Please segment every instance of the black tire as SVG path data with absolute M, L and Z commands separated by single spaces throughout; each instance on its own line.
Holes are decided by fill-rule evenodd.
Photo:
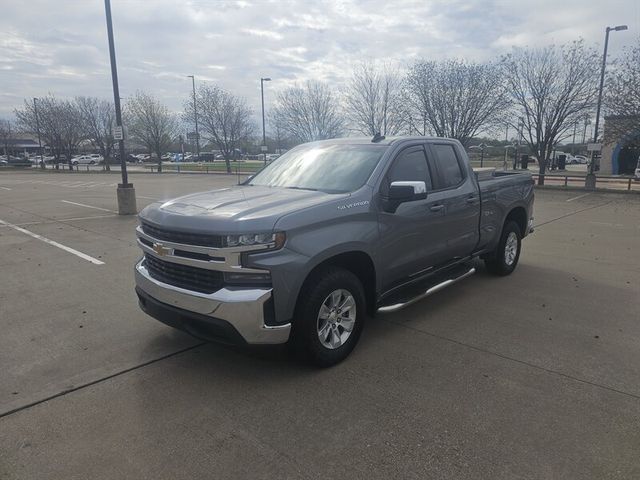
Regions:
M 327 267 L 313 274 L 306 282 L 300 294 L 292 327 L 290 346 L 297 355 L 319 367 L 328 367 L 339 363 L 349 355 L 357 343 L 363 327 L 366 314 L 366 307 L 364 290 L 358 277 L 349 271 L 338 267 Z M 332 293 L 339 290 L 347 291 L 355 302 L 355 308 L 354 325 L 344 342 L 339 346 L 332 349 L 324 345 L 319 338 L 319 321 L 318 317 L 322 306 Z M 342 327 L 333 324 L 338 329 Z M 334 322 L 340 322 L 334 318 Z
M 501 276 L 505 276 L 511 274 L 515 269 L 518 263 L 521 250 L 521 245 L 522 233 L 517 223 L 513 221 L 509 221 L 504 226 L 499 243 L 495 251 L 491 257 L 485 259 L 485 266 L 490 273 Z M 517 246 L 515 250 L 515 256 L 511 258 L 507 253 L 507 240 L 511 238 L 513 234 L 517 240 Z
M 90 163 L 90 165 L 94 165 L 95 163 L 95 161 L 91 160 Z

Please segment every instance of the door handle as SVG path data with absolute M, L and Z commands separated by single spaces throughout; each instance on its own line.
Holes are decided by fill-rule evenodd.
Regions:
M 468 204 L 472 204 L 476 203 L 476 197 L 472 196 L 466 199 L 466 201 Z
M 444 210 L 444 204 L 436 204 L 438 205 L 434 205 L 430 206 L 430 210 L 433 212 L 437 212 L 442 210 L 443 208 Z

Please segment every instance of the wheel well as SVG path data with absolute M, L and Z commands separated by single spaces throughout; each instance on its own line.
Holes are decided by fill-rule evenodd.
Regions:
M 505 225 L 510 221 L 515 221 L 518 225 L 520 229 L 521 235 L 522 236 L 526 235 L 526 230 L 528 222 L 526 211 L 523 207 L 516 207 L 510 211 L 505 220 Z
M 305 282 L 321 269 L 329 266 L 333 266 L 343 268 L 351 272 L 358 277 L 362 284 L 365 294 L 367 307 L 367 311 L 371 316 L 375 312 L 376 300 L 376 285 L 375 268 L 371 257 L 367 254 L 361 251 L 349 251 L 326 259 L 316 266 L 308 275 Z

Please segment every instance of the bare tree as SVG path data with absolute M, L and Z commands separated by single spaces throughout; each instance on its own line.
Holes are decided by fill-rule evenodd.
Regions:
M 41 134 L 50 148 L 55 158 L 56 169 L 63 155 L 68 163 L 70 172 L 72 169 L 72 156 L 79 144 L 84 139 L 82 124 L 79 111 L 75 103 L 68 100 L 60 100 L 50 95 L 38 99 L 38 117 Z M 14 110 L 19 125 L 25 130 L 35 132 L 37 128 L 36 111 L 32 102 L 25 99 L 22 109 Z
M 328 85 L 315 81 L 309 81 L 303 86 L 296 86 L 287 89 L 278 94 L 272 115 L 277 127 L 286 134 L 301 142 L 306 142 L 340 137 L 344 130 L 344 120 L 339 111 L 339 105 Z
M 10 142 L 14 135 L 14 131 L 12 123 L 8 120 L 4 120 L 0 119 L 0 141 L 4 149 L 4 153 L 9 161 L 9 156 Z
M 504 81 L 499 65 L 491 63 L 481 64 L 458 60 L 446 60 L 444 61 L 419 61 L 410 68 L 405 83 L 404 92 L 413 112 L 411 124 L 419 130 L 421 122 L 424 135 L 429 130 L 442 137 L 456 138 L 466 146 L 473 137 L 483 130 L 490 128 L 500 121 L 500 117 L 509 103 Z
M 150 153 L 156 155 L 158 163 L 158 172 L 162 172 L 162 155 L 166 153 L 177 135 L 178 129 L 178 123 L 176 117 L 157 99 L 151 95 L 137 90 L 135 95 L 127 102 L 125 110 L 126 121 L 129 135 L 133 141 L 143 145 Z
M 104 159 L 105 170 L 110 171 L 110 158 L 114 149 L 115 142 L 113 136 L 112 131 L 115 119 L 115 112 L 113 104 L 108 101 L 99 99 L 95 97 L 76 97 L 75 102 L 79 111 L 84 131 L 84 135 L 92 144 L 94 148 L 98 148 Z
M 401 96 L 401 77 L 387 65 L 381 65 L 370 62 L 363 62 L 355 67 L 352 76 L 345 93 L 345 103 L 346 115 L 354 129 L 365 135 L 374 135 L 378 133 L 385 135 L 398 135 L 406 122 L 406 114 Z
M 83 125 L 80 112 L 77 105 L 73 102 L 68 100 L 58 101 L 56 113 L 58 122 L 60 126 L 60 132 L 62 149 L 65 155 L 70 171 L 73 169 L 72 158 L 73 153 L 78 147 L 81 141 L 85 138 Z
M 598 55 L 594 50 L 585 46 L 581 40 L 560 47 L 554 46 L 537 49 L 529 49 L 517 48 L 503 59 L 506 74 L 512 99 L 524 124 L 523 134 L 526 142 L 538 158 L 540 169 L 539 184 L 544 184 L 544 175 L 547 163 L 556 144 L 569 134 L 569 130 L 593 108 L 597 94 L 598 64 Z
M 607 132 L 607 135 L 611 134 L 618 137 L 634 131 L 640 131 L 640 38 L 635 46 L 626 48 L 621 59 L 615 63 L 607 79 L 607 85 L 605 97 L 605 110 L 610 115 L 625 117 L 619 124 L 618 131 Z M 607 124 L 608 129 L 612 127 Z
M 208 140 L 215 144 L 224 156 L 227 172 L 231 174 L 231 166 L 230 161 L 234 156 L 237 148 L 252 135 L 254 127 L 252 120 L 253 112 L 246 104 L 244 99 L 237 97 L 217 86 L 212 86 L 204 84 L 199 87 L 196 94 L 196 100 L 200 130 Z M 194 123 L 193 101 L 189 99 L 184 102 L 184 118 L 189 123 Z
M 61 102 L 51 95 L 37 98 L 37 120 L 36 117 L 36 110 L 32 101 L 25 99 L 22 108 L 14 110 L 18 125 L 21 129 L 30 132 L 36 132 L 39 125 L 42 139 L 54 157 L 54 164 L 58 167 L 65 150 L 63 138 L 63 124 L 60 120 L 61 113 Z

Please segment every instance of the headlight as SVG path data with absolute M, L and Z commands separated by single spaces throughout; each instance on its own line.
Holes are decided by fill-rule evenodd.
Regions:
M 277 249 L 282 248 L 286 240 L 286 236 L 284 232 L 279 232 L 275 233 L 244 234 L 238 235 L 228 235 L 226 238 L 226 247 L 240 247 L 257 245 L 261 245 L 269 247 L 269 249 Z

